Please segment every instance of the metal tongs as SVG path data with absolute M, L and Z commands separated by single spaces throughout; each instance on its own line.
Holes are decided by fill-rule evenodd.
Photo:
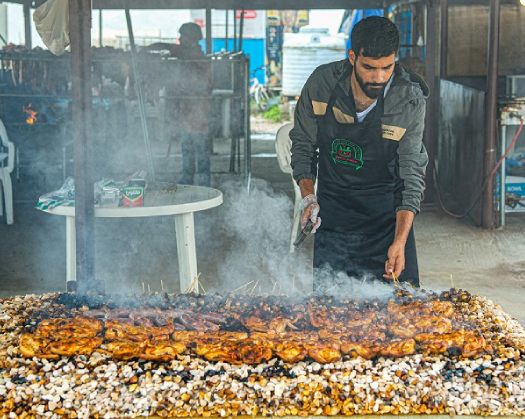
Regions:
M 293 243 L 295 248 L 299 247 L 312 233 L 312 232 L 314 225 L 311 221 L 310 218 L 307 223 L 303 229 L 302 229 L 294 243 Z

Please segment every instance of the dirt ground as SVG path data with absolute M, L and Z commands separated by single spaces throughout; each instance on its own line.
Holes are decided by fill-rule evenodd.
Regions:
M 465 220 L 455 220 L 443 214 L 437 207 L 425 205 L 421 214 L 417 217 L 415 226 L 422 286 L 430 289 L 462 288 L 487 297 L 502 305 L 507 312 L 525 325 L 525 213 L 508 215 L 506 229 L 489 231 L 479 229 Z M 279 171 L 275 155 L 273 136 L 280 124 L 252 121 L 254 136 L 252 147 L 253 189 L 251 197 L 238 195 L 248 203 L 245 207 L 229 205 L 228 200 L 234 195 L 226 193 L 223 207 L 200 214 L 196 217 L 198 264 L 204 281 L 211 287 L 215 281 L 223 281 L 222 289 L 235 286 L 228 276 L 235 268 L 225 264 L 240 244 L 243 248 L 254 247 L 256 255 L 278 255 L 269 271 L 287 258 L 293 262 L 289 265 L 311 263 L 311 244 L 304 249 L 300 255 L 286 255 L 289 242 L 293 190 L 290 176 Z M 7 226 L 4 218 L 0 216 L 0 296 L 65 290 L 65 221 L 60 217 L 52 216 L 34 209 L 37 197 L 47 190 L 39 190 L 37 183 L 25 182 L 23 175 L 20 181 L 14 181 L 15 201 L 15 225 Z M 169 291 L 177 289 L 177 267 L 173 220 L 167 216 L 153 219 L 96 220 L 96 260 L 97 268 L 110 291 L 139 291 L 145 281 L 153 290 L 160 290 L 160 279 Z M 217 140 L 212 158 L 213 186 L 219 189 L 245 189 L 243 175 L 228 173 L 230 142 Z M 156 150 L 162 177 L 175 179 L 176 173 L 172 172 L 180 163 L 180 155 L 176 151 L 168 156 L 163 148 Z M 246 281 L 267 272 L 263 265 L 270 262 L 264 259 L 260 268 L 247 271 Z M 253 196 L 260 196 L 265 214 L 257 213 L 258 209 L 248 205 Z M 245 227 L 243 231 L 232 231 L 242 222 Z M 245 242 L 235 243 L 241 235 Z M 244 215 L 239 209 L 249 211 Z M 58 178 L 52 184 L 60 183 Z

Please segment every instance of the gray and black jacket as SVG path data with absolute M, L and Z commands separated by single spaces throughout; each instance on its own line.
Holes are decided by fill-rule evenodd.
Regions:
M 427 85 L 421 77 L 404 69 L 401 65 L 396 64 L 392 83 L 384 99 L 384 113 L 381 119 L 383 136 L 387 140 L 399 141 L 395 171 L 403 183 L 401 204 L 396 210 L 412 210 L 415 214 L 419 212 L 425 186 L 425 172 L 428 161 L 428 155 L 422 142 L 424 127 L 426 99 L 429 91 Z M 351 65 L 347 59 L 319 66 L 311 75 L 304 86 L 295 111 L 294 126 L 290 133 L 292 144 L 291 164 L 293 169 L 293 176 L 296 181 L 305 178 L 315 179 L 317 174 L 318 151 L 317 140 L 318 128 L 317 119 L 325 114 L 329 98 L 346 66 Z M 356 118 L 355 112 L 348 109 L 344 102 L 338 99 L 334 105 L 334 115 L 340 123 L 353 123 Z M 348 79 L 339 81 L 344 91 L 349 94 L 350 84 Z

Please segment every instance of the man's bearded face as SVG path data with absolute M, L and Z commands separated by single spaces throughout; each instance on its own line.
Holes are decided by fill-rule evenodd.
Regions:
M 356 56 L 351 49 L 349 56 L 350 61 L 353 65 L 356 79 L 359 85 L 365 94 L 367 96 L 372 99 L 376 99 L 383 93 L 385 88 L 393 73 L 395 64 L 395 52 L 386 57 L 375 58 L 373 57 L 367 57 L 362 55 Z

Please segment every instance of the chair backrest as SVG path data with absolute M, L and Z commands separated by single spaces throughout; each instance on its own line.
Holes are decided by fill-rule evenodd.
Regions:
M 8 149 L 8 163 L 6 168 L 9 173 L 13 171 L 14 166 L 15 154 L 15 148 L 13 143 L 9 141 L 9 140 L 5 126 L 0 119 L 0 143 Z
M 275 144 L 278 162 L 281 170 L 285 173 L 292 173 L 291 162 L 291 140 L 289 136 L 290 131 L 293 127 L 293 123 L 290 122 L 285 124 L 278 129 L 276 136 L 276 142 Z

